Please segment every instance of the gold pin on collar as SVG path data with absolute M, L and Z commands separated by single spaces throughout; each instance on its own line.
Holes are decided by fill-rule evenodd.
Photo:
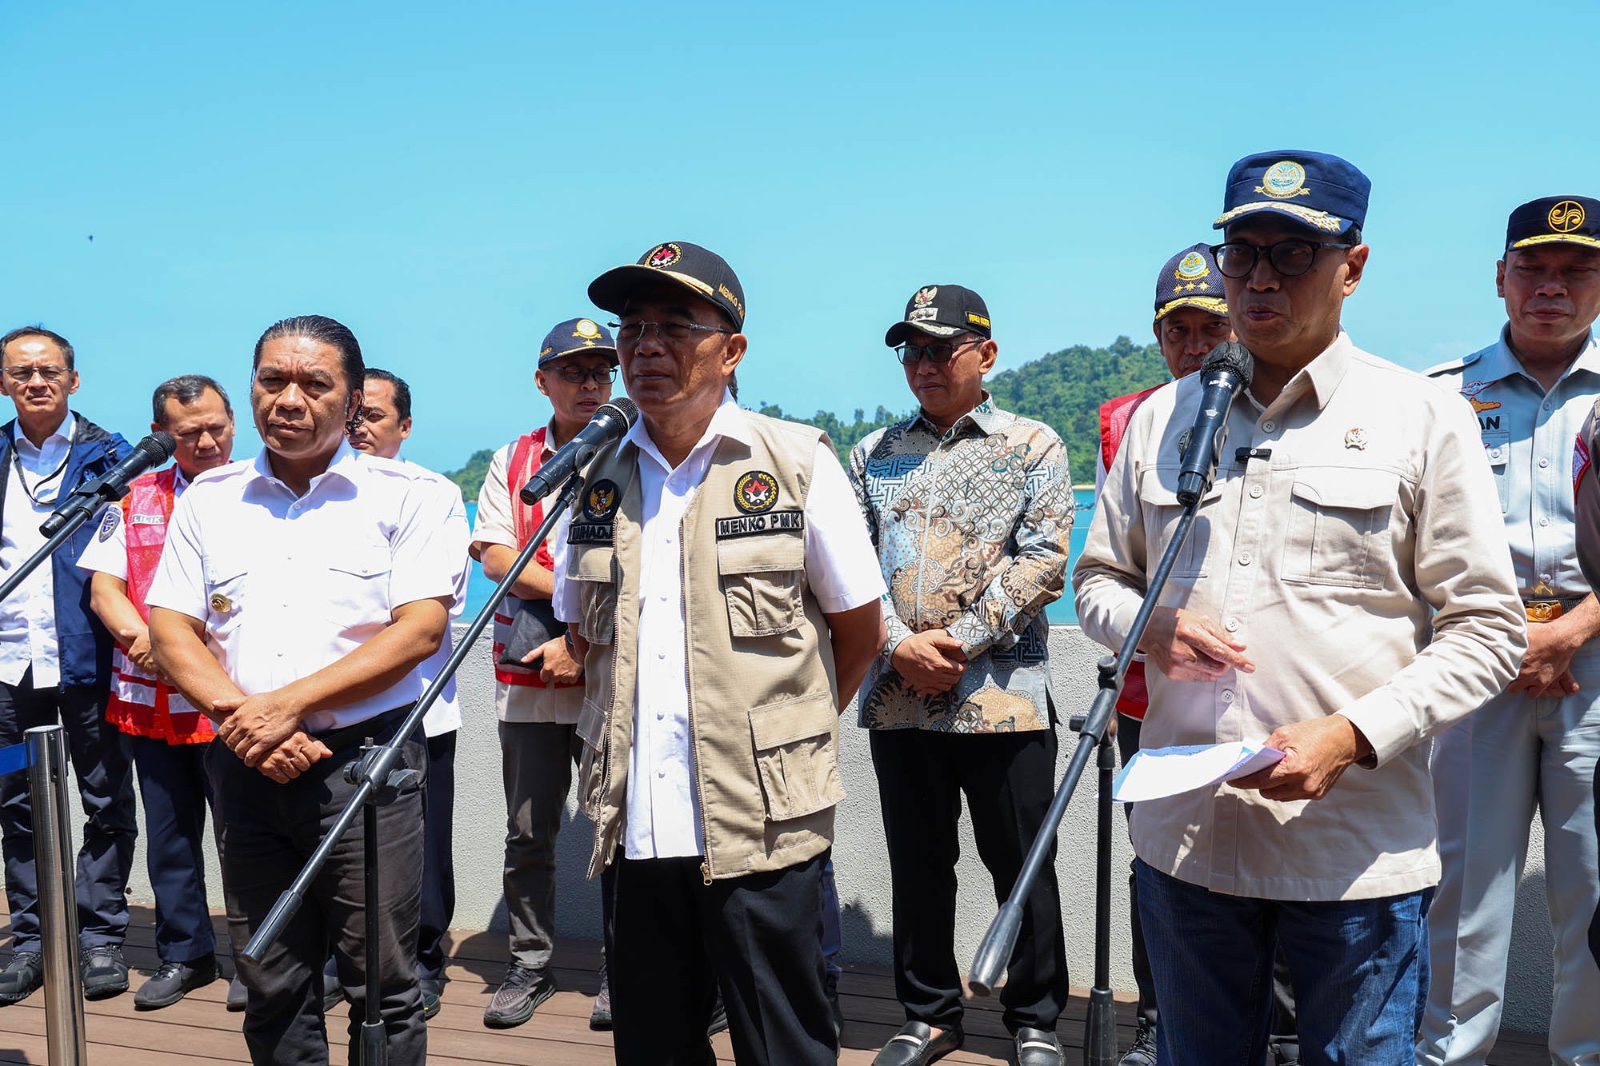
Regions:
M 212 611 L 219 613 L 226 613 L 231 611 L 233 607 L 232 601 L 225 595 L 219 592 L 211 595 L 209 602 Z

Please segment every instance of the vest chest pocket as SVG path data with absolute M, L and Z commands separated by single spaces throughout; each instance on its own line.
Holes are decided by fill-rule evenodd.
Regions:
M 1382 587 L 1386 571 L 1383 538 L 1399 493 L 1399 477 L 1389 470 L 1325 467 L 1300 469 L 1295 475 L 1283 560 L 1283 578 L 1285 582 L 1370 589 Z
M 773 636 L 799 628 L 804 619 L 803 598 L 803 575 L 805 560 L 803 533 L 797 531 L 754 536 L 722 541 L 717 544 L 719 583 L 726 600 L 732 637 L 738 638 Z
M 1481 434 L 1486 458 L 1492 469 L 1499 496 L 1499 501 L 1504 515 L 1509 509 L 1509 476 L 1510 438 L 1509 432 L 1492 432 Z
M 822 694 L 758 707 L 749 712 L 755 756 L 761 782 L 767 822 L 777 822 L 805 816 L 837 804 L 845 795 L 839 779 L 834 733 L 837 717 L 830 695 Z
M 614 568 L 615 549 L 609 545 L 574 547 L 568 561 L 567 580 L 578 582 L 581 612 L 579 630 L 582 636 L 591 643 L 608 645 L 613 642 L 618 591 Z

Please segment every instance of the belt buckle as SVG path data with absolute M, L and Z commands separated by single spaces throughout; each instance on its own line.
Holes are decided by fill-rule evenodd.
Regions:
M 1552 621 L 1560 617 L 1563 613 L 1562 603 L 1558 600 L 1542 600 L 1538 601 L 1525 601 L 1525 613 L 1528 621 L 1543 623 Z

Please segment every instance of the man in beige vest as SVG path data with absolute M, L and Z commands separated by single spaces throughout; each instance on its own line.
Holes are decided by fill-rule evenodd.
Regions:
M 821 871 L 832 846 L 835 804 L 843 797 L 837 762 L 837 716 L 885 639 L 878 599 L 886 590 L 844 472 L 821 431 L 740 410 L 727 388 L 747 348 L 742 285 L 722 257 L 684 241 L 652 247 L 638 262 L 606 272 L 588 288 L 591 302 L 618 315 L 617 340 L 625 386 L 643 416 L 624 438 L 595 458 L 566 531 L 558 531 L 554 604 L 584 665 L 588 686 L 577 730 L 584 743 L 580 796 L 596 830 L 590 875 L 616 863 L 615 944 L 609 972 L 618 1064 L 713 1063 L 707 1028 L 719 985 L 740 1064 L 832 1064 L 838 1041 L 825 993 L 821 935 Z

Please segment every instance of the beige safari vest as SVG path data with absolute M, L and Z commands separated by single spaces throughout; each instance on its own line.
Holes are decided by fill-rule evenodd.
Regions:
M 805 573 L 803 516 L 820 430 L 748 413 L 754 444 L 722 438 L 681 525 L 690 740 L 705 853 L 701 873 L 710 880 L 786 868 L 823 852 L 832 842 L 835 804 L 843 797 L 837 762 L 836 682 L 829 630 Z M 603 451 L 588 470 L 588 487 L 571 520 L 566 578 L 580 583 L 581 633 L 590 642 L 585 667 L 588 682 L 578 728 L 585 745 L 580 769 L 583 803 L 596 828 L 590 878 L 610 862 L 620 837 L 626 804 L 635 701 L 642 529 L 635 446 L 627 443 Z

